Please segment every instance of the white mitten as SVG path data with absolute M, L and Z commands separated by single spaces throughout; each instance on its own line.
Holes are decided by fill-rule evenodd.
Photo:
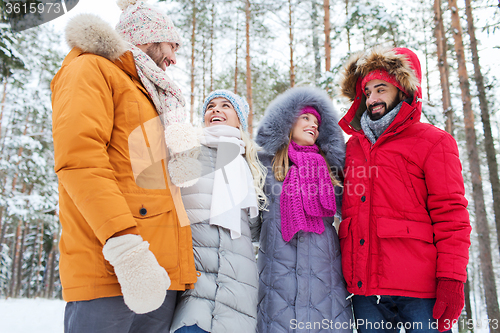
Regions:
M 176 154 L 180 153 L 185 152 L 195 147 L 200 147 L 200 142 L 199 137 L 201 133 L 201 130 L 192 126 L 192 124 L 188 123 L 174 123 L 165 127 L 165 142 L 171 153 Z
M 103 253 L 105 258 L 113 266 L 121 288 L 125 303 L 134 313 L 141 314 L 153 311 L 159 308 L 163 303 L 165 299 L 167 290 L 170 285 L 170 279 L 164 268 L 159 265 L 154 255 L 149 249 L 149 243 L 143 240 L 139 235 L 129 234 L 110 238 L 103 247 Z
M 199 153 L 201 129 L 193 127 L 190 123 L 174 123 L 166 127 L 165 132 L 165 141 L 170 151 L 170 160 L 168 164 L 168 168 L 172 183 L 179 187 L 188 187 L 194 185 L 201 176 L 202 164 L 197 160 Z
M 172 183 L 179 187 L 188 187 L 194 185 L 198 180 L 201 177 L 202 165 L 200 161 L 198 161 L 198 156 L 200 152 L 200 148 L 194 148 L 189 151 L 173 155 L 168 164 L 168 169 L 171 179 Z

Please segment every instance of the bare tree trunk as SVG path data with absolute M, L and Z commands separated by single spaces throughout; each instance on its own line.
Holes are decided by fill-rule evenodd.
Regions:
M 16 297 L 17 283 L 18 279 L 17 277 L 19 273 L 20 275 L 18 262 L 20 254 L 20 249 L 21 239 L 23 235 L 23 220 L 20 220 L 17 225 L 16 232 L 14 247 L 14 251 L 13 255 L 11 271 L 12 271 L 11 276 L 9 292 L 9 297 Z
M 43 254 L 43 243 L 44 229 L 44 225 L 45 224 L 41 223 L 41 229 L 39 234 L 40 236 L 38 250 L 38 262 L 36 267 L 35 286 L 35 295 L 37 298 L 40 294 L 40 287 L 39 283 L 41 276 L 40 277 L 41 271 L 42 262 Z
M 25 126 L 23 133 L 23 135 L 26 135 L 29 122 L 28 122 L 30 113 L 29 115 L 29 112 L 26 117 Z M 16 174 L 13 179 L 12 184 L 12 190 L 14 191 L 15 189 L 18 177 L 18 174 Z M 24 146 L 21 146 L 18 151 L 18 156 L 19 158 L 22 154 L 24 149 Z M 18 166 L 21 161 L 21 159 L 18 160 L 17 164 Z M 25 187 L 24 188 L 25 190 Z M 24 190 L 23 191 L 24 193 Z
M 251 67 L 250 44 L 250 29 L 251 19 L 250 0 L 246 0 L 246 79 L 247 97 L 247 101 L 249 105 L 248 126 L 248 131 L 251 137 L 253 136 L 253 110 L 252 87 L 252 76 Z
M 451 100 L 449 80 L 449 68 L 447 60 L 447 42 L 442 15 L 442 11 L 441 0 L 434 0 L 434 32 L 436 40 L 438 63 L 438 67 L 440 74 L 440 79 L 442 94 L 442 99 L 443 113 L 446 118 L 445 125 L 445 129 L 450 135 L 454 136 L 453 111 L 451 104 Z M 470 296 L 470 287 L 469 278 L 468 276 L 464 287 L 465 305 L 466 315 L 459 320 L 459 331 L 463 331 L 466 332 L 468 328 L 471 333 L 475 332 L 473 326 L 460 324 L 472 322 L 472 312 Z
M 312 8 L 312 13 L 311 17 L 312 25 L 312 30 L 313 44 L 315 63 L 315 69 L 314 80 L 315 86 L 318 86 L 321 75 L 321 62 L 319 46 L 318 31 L 317 32 L 318 20 L 318 13 L 316 0 L 311 0 Z
M 21 241 L 19 245 L 19 252 L 17 256 L 17 268 L 16 285 L 14 293 L 14 297 L 16 297 L 20 296 L 20 292 L 22 284 L 23 268 L 23 262 L 25 247 L 25 239 L 28 227 L 28 225 L 23 223 Z
M 36 250 L 36 237 L 38 236 L 41 225 L 42 224 L 38 222 L 34 238 L 33 245 L 33 249 L 31 254 L 31 258 L 28 265 L 27 266 L 26 287 L 26 292 L 25 297 L 27 298 L 31 298 L 32 294 L 31 290 L 32 292 L 31 284 L 34 274 L 36 279 L 36 268 L 35 264 Z M 36 286 L 36 280 L 34 286 L 35 288 Z M 26 249 L 23 251 L 26 252 Z
M 455 45 L 455 49 L 457 56 L 459 80 L 462 94 L 466 140 L 473 191 L 473 198 L 475 209 L 476 227 L 479 240 L 480 259 L 487 309 L 488 319 L 493 320 L 500 318 L 500 314 L 494 273 L 492 264 L 491 249 L 488 224 L 484 200 L 484 196 L 480 171 L 480 165 L 477 146 L 477 140 L 474 125 L 474 117 L 471 100 L 469 83 L 465 59 L 464 46 L 462 38 L 462 33 L 456 0 L 448 0 L 452 15 L 452 28 L 454 32 Z M 490 326 L 490 332 L 496 332 L 500 331 Z
M 238 94 L 238 61 L 239 41 L 239 33 L 238 35 L 239 29 L 239 16 L 237 12 L 236 17 L 236 28 L 235 55 L 235 65 L 234 84 L 234 90 L 235 94 Z
M 203 95 L 202 101 L 204 101 L 206 97 L 206 56 L 207 52 L 206 47 L 206 40 L 205 36 L 203 36 L 202 47 L 202 92 L 203 90 L 202 97 Z
M 294 64 L 293 53 L 294 39 L 292 25 L 293 27 L 292 14 L 292 0 L 288 0 L 289 8 L 289 37 L 290 43 L 289 41 L 290 57 L 290 87 L 294 87 L 295 83 L 295 69 Z
M 5 107 L 6 92 L 7 86 L 7 78 L 4 78 L 5 81 L 3 83 L 3 90 L 1 102 L 0 113 L 0 139 L 2 136 L 2 129 L 1 127 L 3 115 Z M 1 155 L 0 157 L 1 159 Z
M 60 223 L 58 229 L 58 230 L 54 232 L 53 237 L 53 245 L 49 255 L 48 264 L 48 284 L 45 290 L 45 297 L 48 298 L 52 298 L 53 294 L 55 278 L 55 273 L 56 259 L 58 251 L 59 233 L 60 235 Z
M 213 50 L 214 34 L 215 10 L 215 6 L 212 2 L 211 13 L 211 26 L 210 47 L 210 92 L 213 91 L 214 87 L 213 72 Z
M 424 40 L 425 46 L 424 44 L 425 64 L 425 69 L 426 67 L 425 73 L 427 89 L 427 99 L 430 103 L 431 100 L 430 95 L 430 89 L 429 68 L 429 59 L 428 44 L 426 28 L 425 23 L 422 27 L 424 35 Z
M 469 279 L 468 277 L 464 285 L 465 300 L 465 304 L 466 316 L 462 321 L 462 318 L 459 319 L 458 324 L 459 333 L 466 332 L 474 333 L 474 325 L 468 325 L 468 323 L 472 323 L 472 311 L 470 297 L 470 292 L 471 294 L 470 287 Z
M 325 44 L 324 42 L 325 48 L 325 72 L 329 72 L 331 68 L 331 43 L 330 36 L 331 32 L 330 13 L 330 1 L 328 0 L 323 0 L 324 16 L 324 24 Z
M 347 25 L 346 30 L 347 35 L 348 53 L 352 52 L 351 51 L 350 32 L 350 29 Z M 345 8 L 346 18 L 347 18 L 349 14 L 348 10 L 349 0 L 345 0 Z
M 437 47 L 438 64 L 442 93 L 442 98 L 443 110 L 446 120 L 445 130 L 453 136 L 454 127 L 453 124 L 453 111 L 451 103 L 451 99 L 449 79 L 449 68 L 447 60 L 447 39 L 445 33 L 443 21 L 442 17 L 441 0 L 434 0 L 434 7 L 435 35 Z
M 3 213 L 4 209 L 1 205 L 0 207 L 0 230 L 3 230 L 5 225 L 3 223 Z M 0 254 L 2 250 L 2 245 L 4 233 L 2 233 L 4 232 L 0 233 Z
M 194 120 L 194 112 L 195 92 L 194 94 L 195 86 L 195 45 L 196 37 L 195 39 L 196 27 L 196 0 L 192 0 L 192 26 L 191 45 L 192 49 L 191 50 L 191 93 L 190 104 L 191 102 L 190 109 L 190 123 L 192 124 Z
M 466 6 L 466 11 L 468 27 L 468 33 L 470 37 L 470 41 L 472 54 L 472 61 L 474 65 L 474 75 L 478 91 L 484 134 L 485 146 L 490 180 L 493 196 L 493 205 L 495 217 L 498 244 L 500 253 L 500 182 L 498 168 L 498 164 L 496 158 L 496 151 L 492 134 L 488 102 L 486 96 L 486 91 L 479 61 L 479 57 L 471 4 L 471 0 L 465 0 Z

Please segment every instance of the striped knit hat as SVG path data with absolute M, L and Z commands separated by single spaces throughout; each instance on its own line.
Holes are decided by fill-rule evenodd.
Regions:
M 150 43 L 171 42 L 181 46 L 181 40 L 177 31 L 170 18 L 166 15 L 162 13 L 157 9 L 145 4 L 145 0 L 118 0 L 117 3 L 120 8 L 123 11 L 116 27 L 117 32 L 128 42 L 134 45 L 142 45 Z
M 245 99 L 238 95 L 228 90 L 216 90 L 211 92 L 205 100 L 202 110 L 202 116 L 204 116 L 209 102 L 215 98 L 220 97 L 226 98 L 233 106 L 236 112 L 242 126 L 243 130 L 247 131 L 248 124 L 247 120 L 249 113 L 249 106 Z

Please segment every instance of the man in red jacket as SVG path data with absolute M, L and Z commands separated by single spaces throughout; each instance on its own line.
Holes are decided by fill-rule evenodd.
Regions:
M 457 145 L 452 136 L 430 124 L 420 122 L 422 108 L 421 69 L 418 58 L 412 51 L 403 48 L 387 49 L 378 48 L 354 56 L 347 64 L 341 86 L 343 95 L 354 102 L 339 124 L 350 137 L 346 150 L 344 195 L 339 235 L 342 252 L 342 266 L 348 289 L 352 294 L 353 307 L 358 331 L 362 333 L 379 331 L 394 332 L 404 327 L 407 332 L 413 330 L 433 332 L 449 330 L 460 314 L 464 304 L 464 286 L 471 230 Z

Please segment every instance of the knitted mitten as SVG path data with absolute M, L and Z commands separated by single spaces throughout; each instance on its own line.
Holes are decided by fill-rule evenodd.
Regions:
M 110 238 L 103 247 L 103 253 L 106 260 L 108 260 L 113 267 L 122 291 L 125 303 L 134 313 L 141 314 L 153 311 L 159 308 L 163 303 L 165 299 L 167 290 L 170 285 L 170 279 L 164 268 L 159 265 L 154 255 L 149 249 L 149 243 L 143 240 L 141 236 L 137 235 L 128 234 L 126 235 Z
M 441 332 L 451 329 L 455 320 L 459 317 L 464 306 L 465 299 L 464 298 L 464 284 L 460 281 L 451 279 L 441 278 L 438 281 L 436 296 L 436 302 L 433 309 L 433 317 L 438 320 L 438 330 Z
M 168 164 L 168 168 L 172 183 L 180 187 L 188 187 L 194 185 L 201 176 L 202 165 L 197 159 L 199 154 L 200 140 L 199 142 L 200 129 L 194 128 L 191 124 L 179 123 L 174 123 L 174 124 L 167 126 L 165 130 L 165 141 L 170 151 L 170 160 Z

